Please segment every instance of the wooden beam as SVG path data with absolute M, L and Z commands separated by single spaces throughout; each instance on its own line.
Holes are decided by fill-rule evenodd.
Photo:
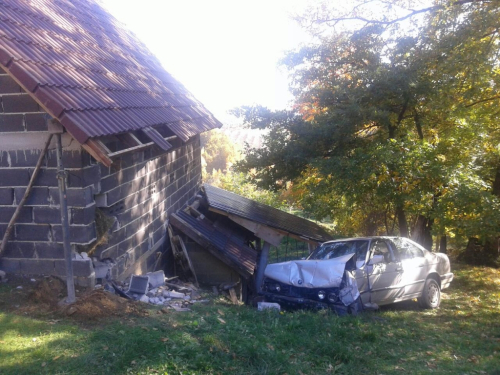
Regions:
M 97 142 L 93 139 L 89 139 L 86 143 L 81 146 L 88 152 L 98 161 L 103 163 L 107 167 L 111 166 L 112 162 L 112 161 L 108 155 L 108 152 L 101 146 L 103 142 Z
M 252 232 L 258 237 L 271 244 L 274 246 L 279 246 L 284 235 L 275 229 L 265 225 L 246 219 L 233 215 L 229 214 L 228 218 Z

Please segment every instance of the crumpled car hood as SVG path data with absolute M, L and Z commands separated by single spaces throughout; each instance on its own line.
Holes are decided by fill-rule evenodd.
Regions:
M 285 284 L 298 287 L 315 288 L 323 288 L 340 287 L 347 262 L 355 255 L 349 254 L 344 256 L 327 260 L 300 260 L 271 264 L 267 265 L 264 274 L 267 277 Z

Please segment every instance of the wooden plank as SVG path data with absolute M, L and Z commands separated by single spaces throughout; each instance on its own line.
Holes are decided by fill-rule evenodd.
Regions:
M 238 300 L 235 289 L 234 288 L 230 288 L 229 291 L 230 298 L 232 303 L 234 304 L 238 304 Z
M 178 237 L 178 239 L 180 246 L 182 249 L 184 256 L 186 259 L 188 263 L 190 270 L 194 277 L 195 281 L 195 285 L 199 288 L 199 285 L 198 281 L 197 276 L 190 258 L 182 238 Z
M 258 237 L 271 244 L 274 246 L 279 246 L 284 235 L 278 231 L 271 227 L 242 218 L 241 217 L 229 214 L 228 218 L 252 232 Z
M 102 163 L 107 167 L 111 166 L 112 162 L 105 149 L 102 148 L 100 144 L 93 139 L 86 140 L 88 141 L 81 146 L 88 152 L 98 161 Z
M 248 279 L 253 275 L 247 271 L 246 268 L 236 262 L 228 256 L 213 245 L 208 238 L 207 238 L 175 214 L 172 214 L 170 220 L 171 223 L 180 230 L 187 235 L 201 246 L 207 250 L 213 255 L 229 266 L 237 271 L 240 275 L 246 279 Z
M 145 149 L 153 145 L 155 145 L 155 142 L 149 142 L 143 144 L 117 151 L 113 152 L 108 155 L 111 158 L 117 157 L 128 153 L 133 152 L 139 151 L 143 149 Z M 164 138 L 166 141 L 173 140 L 177 138 L 177 136 L 172 136 Z

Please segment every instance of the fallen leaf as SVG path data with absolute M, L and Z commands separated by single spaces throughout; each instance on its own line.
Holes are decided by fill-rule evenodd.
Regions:
M 45 367 L 46 366 L 46 362 L 44 362 L 40 365 L 43 367 Z
M 104 346 L 102 349 L 105 351 L 107 351 L 109 349 L 108 346 Z
M 54 361 L 58 360 L 61 356 L 60 355 L 55 357 L 54 356 L 53 361 Z
M 119 331 L 118 332 L 118 333 L 124 335 L 125 333 L 125 331 L 121 330 Z
M 267 343 L 267 347 L 271 350 L 274 351 L 274 348 L 271 344 Z
M 134 359 L 132 362 L 131 360 L 131 365 L 135 365 L 136 363 L 136 362 Z
M 387 336 L 391 337 L 395 334 L 392 333 L 387 333 Z
M 226 324 L 226 321 L 219 317 L 218 319 L 221 323 Z
M 149 331 L 149 328 L 144 326 L 141 327 L 141 328 L 146 331 Z
M 165 342 L 169 341 L 169 338 L 161 338 L 160 340 L 163 342 Z
M 158 331 L 158 328 L 153 328 L 154 331 Z
M 217 310 L 220 315 L 224 316 L 225 315 L 224 312 L 219 309 Z
M 432 356 L 433 354 L 434 353 L 430 351 L 426 351 L 426 354 Z

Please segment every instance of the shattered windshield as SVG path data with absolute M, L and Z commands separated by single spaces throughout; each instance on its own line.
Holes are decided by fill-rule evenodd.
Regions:
M 313 260 L 326 260 L 350 254 L 356 254 L 359 261 L 364 261 L 365 259 L 368 248 L 368 240 L 354 240 L 350 241 L 341 241 L 330 243 L 326 243 L 320 246 L 310 255 L 308 259 Z

